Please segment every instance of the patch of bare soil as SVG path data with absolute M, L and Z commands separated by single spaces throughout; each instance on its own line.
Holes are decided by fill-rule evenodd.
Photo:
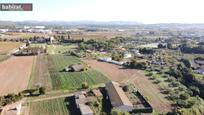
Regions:
M 7 60 L 4 61 L 0 63 L 0 87 L 1 87 L 0 91 L 0 95 L 5 95 L 9 93 L 17 93 L 21 91 L 26 89 L 28 85 L 29 80 L 32 69 L 33 61 L 33 56 L 20 56 L 18 57 L 12 57 Z

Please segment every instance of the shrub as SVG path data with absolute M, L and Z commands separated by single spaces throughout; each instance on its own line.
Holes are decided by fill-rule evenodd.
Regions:
M 123 88 L 124 91 L 127 92 L 129 91 L 129 86 L 127 85 L 126 84 Z
M 178 87 L 180 84 L 177 82 L 172 82 L 172 86 L 174 87 Z
M 155 84 L 157 84 L 161 83 L 161 80 L 158 80 L 154 81 Z
M 150 73 L 146 74 L 146 76 L 152 76 L 153 74 L 151 71 Z
M 165 81 L 170 82 L 172 82 L 176 80 L 174 79 L 176 78 L 170 77 Z
M 179 96 L 180 95 L 173 93 L 169 95 L 169 99 L 173 101 L 177 100 L 178 98 L 179 100 Z
M 100 103 L 97 101 L 95 101 L 93 105 L 95 107 L 99 107 Z
M 46 88 L 44 87 L 40 87 L 39 89 L 39 93 L 40 95 L 44 95 L 46 91 Z
M 194 86 L 191 86 L 189 87 L 193 93 L 194 96 L 197 95 L 201 94 L 200 93 L 200 92 L 199 88 Z
M 186 107 L 184 108 L 188 107 L 188 103 L 186 101 L 179 99 L 178 99 L 176 103 L 178 105 L 176 106 L 182 107 Z
M 180 95 L 180 99 L 185 100 L 189 98 L 191 96 L 187 93 L 184 93 Z
M 163 94 L 169 94 L 173 92 L 170 88 L 166 87 L 164 87 L 163 90 Z
M 83 82 L 85 83 L 82 83 L 82 89 L 88 89 L 89 87 L 87 82 Z
M 188 88 L 186 92 L 191 96 L 193 96 L 193 92 L 189 89 Z
M 188 101 L 188 106 L 189 108 L 193 106 L 196 102 L 195 100 L 191 99 Z
M 122 112 L 116 109 L 112 109 L 111 114 L 112 115 L 122 115 Z
M 127 112 L 123 112 L 117 109 L 112 109 L 111 114 L 112 115 L 131 115 Z
M 179 87 L 178 88 L 179 91 L 184 91 L 185 89 L 185 87 L 183 86 L 181 86 Z

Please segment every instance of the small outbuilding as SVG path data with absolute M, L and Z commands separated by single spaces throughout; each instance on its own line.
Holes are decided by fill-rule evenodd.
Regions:
M 64 71 L 69 72 L 79 72 L 84 71 L 85 68 L 84 65 L 80 64 L 75 64 L 71 65 L 65 68 Z
M 86 94 L 86 92 L 83 91 L 75 93 L 75 102 L 77 106 L 77 107 L 80 111 L 81 115 L 93 115 L 94 114 L 90 107 L 87 105 L 85 104 L 90 100 L 85 96 Z

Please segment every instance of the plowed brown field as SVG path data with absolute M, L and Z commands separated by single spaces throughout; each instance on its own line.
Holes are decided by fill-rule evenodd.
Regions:
M 26 89 L 28 85 L 30 76 L 32 70 L 33 60 L 33 56 L 26 56 L 22 57 L 18 56 L 20 57 L 12 57 L 7 60 L 0 63 L 0 95 L 5 95 L 9 93 L 17 93 L 21 91 Z

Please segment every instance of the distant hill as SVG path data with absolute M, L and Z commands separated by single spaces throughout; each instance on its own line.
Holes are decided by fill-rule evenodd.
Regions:
M 107 22 L 99 21 L 34 21 L 31 20 L 27 21 L 15 21 L 17 22 L 11 21 L 0 21 L 0 28 L 11 28 L 15 27 L 32 26 L 36 26 L 42 25 L 40 26 L 55 27 L 65 27 L 70 26 L 68 27 L 77 26 L 84 27 L 82 26 L 99 27 L 115 27 L 122 26 L 120 27 L 142 26 L 146 27 L 161 28 L 165 28 L 163 29 L 170 28 L 176 28 L 183 29 L 183 28 L 187 29 L 196 28 L 200 29 L 204 29 L 204 24 L 187 24 L 173 23 L 169 23 L 151 24 L 145 24 L 137 22 L 131 21 L 111 21 Z
M 56 25 L 61 26 L 77 25 L 141 25 L 141 23 L 135 22 L 118 21 L 105 22 L 93 21 L 19 21 L 15 22 L 9 21 L 0 21 L 0 26 L 12 26 L 10 25 L 20 26 L 29 25 L 27 26 L 31 25 L 29 26 L 37 25 L 52 26 Z

